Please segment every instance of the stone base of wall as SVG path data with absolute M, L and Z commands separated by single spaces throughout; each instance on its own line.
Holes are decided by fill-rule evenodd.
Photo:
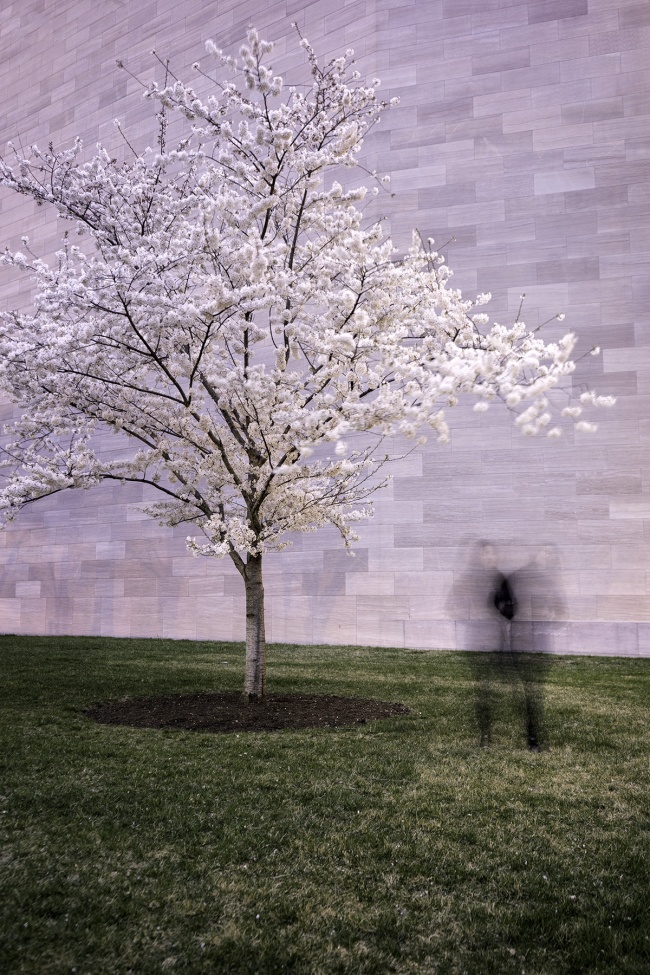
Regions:
M 524 637 L 525 649 L 537 652 L 608 656 L 650 656 L 650 622 L 607 622 L 564 621 L 555 623 L 534 623 L 532 641 Z M 493 641 L 481 622 L 463 621 L 459 622 L 444 623 L 438 638 L 434 634 L 438 632 L 432 628 L 432 642 L 427 641 L 424 647 L 434 649 L 446 649 L 451 645 L 456 649 L 484 651 L 493 649 Z M 449 638 L 453 632 L 453 641 Z

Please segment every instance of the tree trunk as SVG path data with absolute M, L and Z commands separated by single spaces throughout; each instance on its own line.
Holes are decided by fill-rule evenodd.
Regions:
M 244 695 L 251 702 L 261 702 L 265 696 L 266 684 L 266 652 L 264 610 L 264 593 L 262 575 L 262 555 L 254 556 L 248 555 L 244 576 L 246 599 L 246 655 Z

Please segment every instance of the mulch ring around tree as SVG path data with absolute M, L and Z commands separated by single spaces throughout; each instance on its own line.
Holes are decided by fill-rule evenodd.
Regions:
M 269 694 L 262 703 L 248 703 L 239 692 L 202 692 L 198 693 L 107 701 L 84 710 L 82 714 L 99 723 L 144 728 L 174 729 L 218 733 L 251 732 L 365 724 L 366 722 L 410 713 L 408 708 L 401 704 L 368 699 L 323 695 Z

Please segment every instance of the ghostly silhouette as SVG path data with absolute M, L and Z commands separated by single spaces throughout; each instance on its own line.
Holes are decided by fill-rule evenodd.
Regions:
M 465 644 L 481 652 L 472 653 L 469 657 L 475 680 L 475 703 L 481 746 L 488 746 L 491 741 L 498 686 L 504 684 L 510 688 L 522 711 L 528 746 L 533 751 L 540 751 L 543 735 L 543 684 L 547 674 L 553 629 L 565 615 L 565 605 L 559 581 L 559 561 L 555 545 L 543 545 L 527 564 L 508 577 L 499 567 L 500 557 L 495 544 L 483 540 L 472 544 L 466 570 L 454 584 L 448 608 L 465 628 Z
M 464 616 L 465 638 L 473 648 L 484 652 L 471 653 L 470 662 L 474 675 L 476 692 L 475 705 L 481 745 L 486 746 L 490 744 L 493 719 L 495 708 L 495 682 L 502 677 L 506 660 L 510 655 L 510 623 L 516 613 L 516 601 L 508 579 L 498 567 L 498 554 L 494 543 L 482 540 L 471 545 L 466 571 L 457 581 L 451 593 L 449 608 L 457 618 Z
M 531 750 L 539 751 L 543 740 L 543 692 L 552 658 L 549 654 L 559 621 L 566 618 L 566 606 L 559 578 L 559 559 L 556 545 L 546 544 L 538 549 L 529 563 L 512 576 L 511 584 L 517 595 L 518 613 L 511 630 L 511 655 L 522 695 L 522 706 L 528 745 Z

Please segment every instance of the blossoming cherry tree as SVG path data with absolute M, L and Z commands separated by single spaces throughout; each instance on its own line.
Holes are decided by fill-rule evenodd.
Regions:
M 65 150 L 31 148 L 0 168 L 3 184 L 57 210 L 72 226 L 53 262 L 43 262 L 26 253 L 5 253 L 5 263 L 31 271 L 37 284 L 31 313 L 7 312 L 0 319 L 0 387 L 19 407 L 4 452 L 7 476 L 0 500 L 10 520 L 29 502 L 63 490 L 90 487 L 105 480 L 134 481 L 154 489 L 148 513 L 167 525 L 191 525 L 188 543 L 193 553 L 233 559 L 246 591 L 246 696 L 253 701 L 265 693 L 263 553 L 287 545 L 287 533 L 334 525 L 347 545 L 354 537 L 354 522 L 368 513 L 363 503 L 382 481 L 375 474 L 390 454 L 387 438 L 397 434 L 416 439 L 428 427 L 442 441 L 448 435 L 442 408 L 466 393 L 477 398 L 477 410 L 503 398 L 524 433 L 558 435 L 548 393 L 572 372 L 572 335 L 547 345 L 519 320 L 506 328 L 476 311 L 489 295 L 470 302 L 449 286 L 450 270 L 416 233 L 409 253 L 400 258 L 377 224 L 366 226 L 361 210 L 366 189 L 348 187 L 365 135 L 386 105 L 356 71 L 351 50 L 321 67 L 309 43 L 301 38 L 312 80 L 305 86 L 288 86 L 267 63 L 272 47 L 252 29 L 236 60 L 207 43 L 218 74 L 205 97 L 180 80 L 151 86 L 146 95 L 161 104 L 158 145 L 118 161 L 103 146 L 86 162 L 80 142 Z M 116 430 L 134 446 L 128 458 L 103 456 L 98 431 Z M 168 116 L 176 109 L 187 119 L 187 137 L 168 148 Z M 572 422 L 578 422 L 579 405 L 568 407 Z M 208 75 L 197 65 L 204 88 Z

